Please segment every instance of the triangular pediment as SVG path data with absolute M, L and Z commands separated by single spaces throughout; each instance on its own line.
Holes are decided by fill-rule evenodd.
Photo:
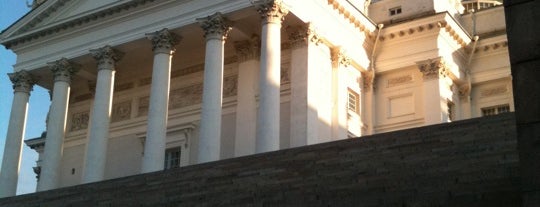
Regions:
M 32 10 L 18 21 L 12 25 L 0 35 L 0 40 L 10 39 L 12 37 L 19 36 L 53 26 L 68 22 L 71 20 L 83 17 L 130 1 L 131 0 L 47 0 L 40 6 Z

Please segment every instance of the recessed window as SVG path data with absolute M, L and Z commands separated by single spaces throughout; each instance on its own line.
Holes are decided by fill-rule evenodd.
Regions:
M 349 90 L 348 93 L 348 106 L 347 106 L 349 111 L 356 113 L 360 112 L 359 111 L 358 102 L 359 104 L 359 97 L 358 93 L 357 93 L 353 91 Z
M 402 10 L 401 6 L 397 7 L 396 7 L 389 9 L 389 15 L 392 16 L 399 14 L 403 13 L 402 12 Z
M 495 115 L 508 112 L 510 111 L 510 108 L 508 104 L 504 105 L 500 105 L 498 106 L 486 107 L 481 109 L 482 111 L 482 116 L 488 116 Z
M 180 167 L 181 157 L 181 147 L 179 147 L 175 148 L 167 149 L 165 152 L 165 161 L 164 168 L 167 169 L 179 168 Z

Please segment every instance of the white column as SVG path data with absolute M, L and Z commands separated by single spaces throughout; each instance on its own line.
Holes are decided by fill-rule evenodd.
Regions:
M 446 99 L 442 93 L 445 87 L 448 87 L 445 82 L 444 78 L 448 72 L 447 66 L 445 65 L 444 60 L 440 58 L 433 59 L 419 62 L 417 62 L 418 67 L 423 74 L 424 83 L 423 81 L 424 99 L 424 124 L 429 125 L 442 123 L 448 121 L 448 115 L 446 110 Z
M 2 162 L 2 166 L 0 169 L 0 198 L 14 196 L 16 195 L 17 185 L 21 159 L 22 147 L 22 142 L 24 138 L 25 127 L 26 121 L 29 96 L 35 83 L 35 79 L 31 74 L 24 70 L 17 72 L 8 74 L 9 77 L 13 84 L 14 94 L 7 133 Z
M 102 48 L 90 51 L 93 56 L 98 62 L 97 67 L 98 72 L 92 113 L 90 117 L 90 125 L 91 127 L 89 131 L 88 142 L 86 149 L 82 182 L 85 183 L 100 181 L 104 179 L 109 129 L 111 111 L 114 87 L 115 63 L 121 58 L 122 54 L 109 46 L 106 46 Z
M 332 135 L 334 140 L 345 139 L 347 138 L 348 129 L 347 122 L 347 112 L 348 90 L 346 83 L 345 70 L 350 64 L 350 59 L 344 55 L 342 49 L 338 47 L 332 49 L 331 53 L 332 57 L 333 71 L 332 75 L 333 89 L 332 93 L 334 98 L 332 128 Z
M 261 47 L 260 87 L 259 104 L 257 122 L 257 128 L 256 151 L 258 153 L 277 150 L 279 149 L 280 127 L 280 79 L 281 57 L 281 24 L 288 11 L 283 5 L 281 0 L 263 0 L 255 2 L 258 7 L 258 11 L 262 17 Z
M 320 83 L 318 80 L 319 66 L 315 60 L 316 56 L 317 44 L 320 44 L 320 39 L 309 25 L 304 26 L 294 27 L 287 28 L 289 35 L 289 41 L 291 45 L 291 90 L 290 131 L 291 147 L 296 147 L 319 143 L 320 142 L 318 134 L 319 127 L 318 104 L 319 102 L 318 97 L 320 92 L 317 87 Z
M 78 66 L 69 62 L 66 58 L 48 64 L 54 75 L 53 95 L 48 119 L 47 132 L 44 153 L 44 158 L 38 186 L 38 191 L 50 190 L 58 187 L 59 172 L 63 151 L 63 144 L 65 136 L 66 122 L 68 108 L 68 104 L 70 92 L 70 85 L 73 74 L 78 70 Z
M 220 156 L 221 140 L 222 99 L 224 58 L 224 44 L 228 33 L 231 29 L 228 22 L 219 12 L 215 14 L 204 18 L 197 19 L 205 32 L 206 44 L 204 71 L 203 94 L 200 132 L 199 139 L 198 159 L 199 163 L 219 160 Z
M 259 61 L 260 53 L 260 38 L 254 35 L 251 40 L 235 42 L 236 53 L 239 59 L 238 74 L 238 86 L 237 97 L 236 116 L 235 157 L 250 155 L 255 153 L 255 146 L 257 111 L 256 95 L 258 88 L 258 79 L 260 63 Z
M 144 173 L 162 170 L 164 167 L 166 136 L 170 82 L 171 62 L 174 51 L 174 46 L 179 41 L 179 37 L 165 29 L 153 33 L 147 34 L 148 39 L 152 40 L 154 56 L 149 105 L 147 131 L 144 149 L 144 155 L 142 161 L 142 167 L 141 172 Z

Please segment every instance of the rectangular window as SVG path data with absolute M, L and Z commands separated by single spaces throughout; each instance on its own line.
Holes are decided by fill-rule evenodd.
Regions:
M 482 111 L 482 116 L 486 116 L 495 115 L 502 113 L 505 113 L 510 111 L 510 108 L 508 104 L 504 105 L 500 105 L 498 106 L 486 107 L 481 109 Z
M 358 113 L 359 111 L 359 96 L 356 92 L 349 90 L 348 93 L 348 102 L 347 106 L 349 111 L 351 111 L 355 113 Z
M 399 14 L 403 13 L 402 12 L 401 6 L 397 7 L 396 7 L 389 9 L 389 15 L 392 16 Z
M 181 157 L 181 147 L 177 147 L 175 148 L 167 149 L 165 152 L 165 160 L 164 169 L 169 169 L 178 168 L 180 167 Z

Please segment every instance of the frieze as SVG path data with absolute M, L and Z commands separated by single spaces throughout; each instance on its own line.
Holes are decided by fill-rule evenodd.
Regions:
M 481 97 L 486 97 L 498 95 L 507 93 L 508 91 L 508 87 L 505 85 L 500 85 L 500 86 L 489 88 L 481 91 Z
M 131 100 L 127 100 L 129 101 L 126 101 L 114 104 L 112 108 L 111 121 L 112 122 L 116 122 L 130 119 L 131 115 Z
M 238 76 L 236 75 L 232 75 L 234 76 L 229 76 L 224 78 L 223 91 L 223 95 L 224 99 L 226 97 L 236 96 L 237 94 L 237 86 Z
M 404 84 L 409 83 L 413 81 L 413 78 L 411 74 L 408 74 L 408 75 L 396 77 L 391 79 L 387 80 L 387 87 L 392 87 Z
M 200 104 L 202 101 L 202 97 L 203 85 L 204 84 L 201 83 L 197 84 L 181 88 L 172 90 L 170 91 L 169 108 L 170 109 L 175 109 L 196 104 Z
M 149 97 L 147 96 L 145 97 L 143 97 L 139 98 L 138 110 L 137 111 L 137 116 L 146 116 L 148 114 L 149 104 Z
M 285 84 L 290 83 L 290 62 L 282 62 L 281 67 L 281 74 L 280 79 L 281 85 Z
M 76 113 L 72 115 L 71 123 L 70 127 L 70 131 L 76 131 L 86 129 L 88 128 L 89 118 L 89 113 L 87 110 L 86 112 Z

